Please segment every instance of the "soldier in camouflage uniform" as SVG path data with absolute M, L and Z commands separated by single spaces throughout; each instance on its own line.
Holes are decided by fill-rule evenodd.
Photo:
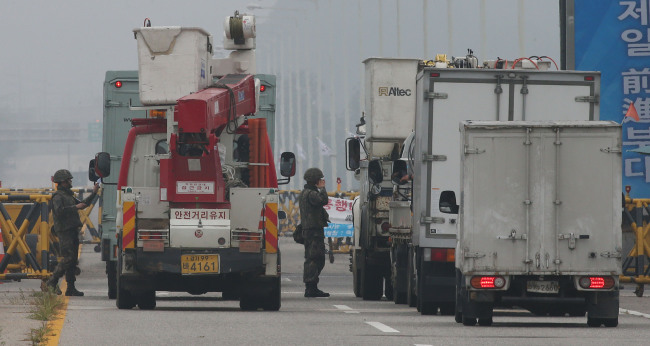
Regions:
M 83 201 L 78 201 L 74 196 L 71 190 L 72 184 L 72 174 L 67 170 L 63 169 L 57 171 L 53 177 L 53 181 L 58 184 L 57 189 L 52 198 L 52 207 L 54 223 L 54 232 L 59 240 L 60 253 L 63 258 L 58 264 L 51 278 L 47 281 L 47 285 L 55 290 L 60 294 L 61 292 L 58 288 L 58 280 L 65 274 L 67 285 L 66 296 L 84 296 L 83 292 L 78 291 L 75 287 L 75 271 L 78 263 L 79 235 L 82 225 L 78 211 L 87 207 L 95 196 L 99 187 L 96 183 L 93 192 L 90 196 Z
M 306 183 L 299 197 L 300 218 L 305 240 L 304 244 L 305 250 L 304 256 L 305 260 L 304 264 L 303 281 L 306 287 L 304 297 L 330 297 L 329 293 L 324 292 L 317 288 L 319 280 L 319 275 L 324 267 L 325 263 L 324 227 L 328 226 L 328 215 L 324 207 L 328 202 L 328 197 L 325 187 L 325 183 L 324 176 L 321 170 L 317 168 L 310 168 L 305 172 L 304 177 Z

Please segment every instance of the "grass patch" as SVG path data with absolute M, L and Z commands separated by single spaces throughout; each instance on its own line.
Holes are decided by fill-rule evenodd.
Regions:
M 42 322 L 42 326 L 39 328 L 32 328 L 30 332 L 29 339 L 32 343 L 32 345 L 39 345 L 47 341 L 46 335 L 52 330 L 47 326 L 47 321 L 43 321 L 45 322 Z
M 29 339 L 33 345 L 39 345 L 47 341 L 47 335 L 52 331 L 48 326 L 48 321 L 53 320 L 64 305 L 64 299 L 55 293 L 54 289 L 50 288 L 46 291 L 42 292 L 32 292 L 32 296 L 30 313 L 29 318 L 36 320 L 43 321 L 40 328 L 34 328 L 30 330 Z
M 0 345 L 4 346 L 5 344 L 6 346 L 6 342 L 3 340 L 2 339 L 2 332 L 3 330 L 1 326 L 0 329 Z
M 54 318 L 64 303 L 63 299 L 51 289 L 44 292 L 32 292 L 33 299 L 30 318 L 42 321 L 48 321 Z

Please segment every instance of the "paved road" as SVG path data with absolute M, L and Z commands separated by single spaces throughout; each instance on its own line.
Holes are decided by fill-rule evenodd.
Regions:
M 240 312 L 237 301 L 222 301 L 219 293 L 196 296 L 181 293 L 157 292 L 157 307 L 154 311 L 118 310 L 113 299 L 108 301 L 103 263 L 89 245 L 83 248 L 81 264 L 83 272 L 77 285 L 87 296 L 71 298 L 60 338 L 60 345 L 104 345 L 127 344 L 152 345 L 175 344 L 198 345 L 350 345 L 460 345 L 471 344 L 518 345 L 523 343 L 533 345 L 567 344 L 576 345 L 645 344 L 650 337 L 650 297 L 635 297 L 631 286 L 623 290 L 621 304 L 622 312 L 618 328 L 587 328 L 585 317 L 537 317 L 520 310 L 496 311 L 492 327 L 463 327 L 448 316 L 421 316 L 415 309 L 385 301 L 368 302 L 353 296 L 347 254 L 337 254 L 334 264 L 327 264 L 321 278 L 321 288 L 333 294 L 330 298 L 309 299 L 303 298 L 302 269 L 302 247 L 283 237 L 281 244 L 283 258 L 282 309 L 278 312 Z M 27 284 L 23 283 L 0 284 L 0 289 Z M 3 331 L 4 341 L 12 345 Z

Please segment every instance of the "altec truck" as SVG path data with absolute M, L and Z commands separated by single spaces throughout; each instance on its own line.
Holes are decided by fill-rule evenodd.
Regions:
M 621 272 L 622 237 L 621 230 L 621 130 L 620 125 L 613 122 L 588 121 L 574 122 L 487 122 L 467 121 L 461 123 L 461 193 L 458 242 L 456 255 L 458 307 L 455 320 L 468 325 L 491 325 L 493 308 L 519 306 L 538 314 L 584 316 L 586 311 L 588 325 L 614 327 L 618 325 L 619 301 L 619 276 Z
M 359 127 L 360 138 L 347 139 L 348 168 L 355 171 L 361 182 L 361 193 L 353 209 L 355 229 L 355 248 L 352 254 L 352 266 L 355 293 L 365 299 L 380 299 L 384 287 L 387 298 L 416 307 L 423 314 L 454 314 L 456 298 L 456 272 L 455 268 L 461 172 L 460 168 L 461 148 L 458 127 L 460 121 L 471 120 L 511 121 L 518 120 L 599 120 L 598 100 L 601 75 L 596 72 L 548 71 L 550 61 L 534 61 L 488 62 L 478 68 L 477 58 L 471 55 L 450 62 L 442 55 L 433 63 L 409 59 L 368 59 L 364 62 L 366 67 L 366 112 Z M 358 152 L 365 152 L 366 158 L 362 161 Z
M 140 100 L 150 114 L 144 119 L 133 119 L 124 147 L 117 185 L 117 308 L 129 309 L 137 305 L 142 309 L 153 309 L 156 304 L 155 291 L 179 291 L 199 294 L 222 291 L 224 299 L 239 299 L 242 310 L 278 310 L 280 306 L 280 252 L 278 246 L 278 219 L 283 216 L 278 210 L 277 178 L 265 119 L 256 117 L 260 82 L 254 78 L 254 17 L 236 14 L 226 19 L 225 48 L 236 49 L 227 59 L 212 59 L 212 37 L 202 29 L 174 27 L 145 27 L 134 30 L 138 43 Z M 293 176 L 295 169 L 293 153 L 282 153 L 280 172 L 285 177 Z M 96 161 L 108 156 L 99 154 Z

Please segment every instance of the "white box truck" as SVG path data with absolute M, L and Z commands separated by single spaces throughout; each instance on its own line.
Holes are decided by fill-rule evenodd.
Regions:
M 411 306 L 416 306 L 422 314 L 455 314 L 455 264 L 460 194 L 461 160 L 462 149 L 458 129 L 459 121 L 470 120 L 499 121 L 599 120 L 600 72 L 540 71 L 535 69 L 449 68 L 424 67 L 417 75 L 416 97 L 415 130 L 402 147 L 401 159 L 393 163 L 392 179 L 408 172 L 414 178 L 408 183 L 395 178 L 396 192 L 390 205 L 391 269 L 395 301 L 406 302 Z
M 465 121 L 460 124 L 461 138 L 461 184 L 458 243 L 456 253 L 457 283 L 457 300 L 456 321 L 468 325 L 492 325 L 493 308 L 518 306 L 537 314 L 584 316 L 586 311 L 588 325 L 614 327 L 618 325 L 619 279 L 621 272 L 621 126 L 615 122 L 593 121 L 516 122 Z

